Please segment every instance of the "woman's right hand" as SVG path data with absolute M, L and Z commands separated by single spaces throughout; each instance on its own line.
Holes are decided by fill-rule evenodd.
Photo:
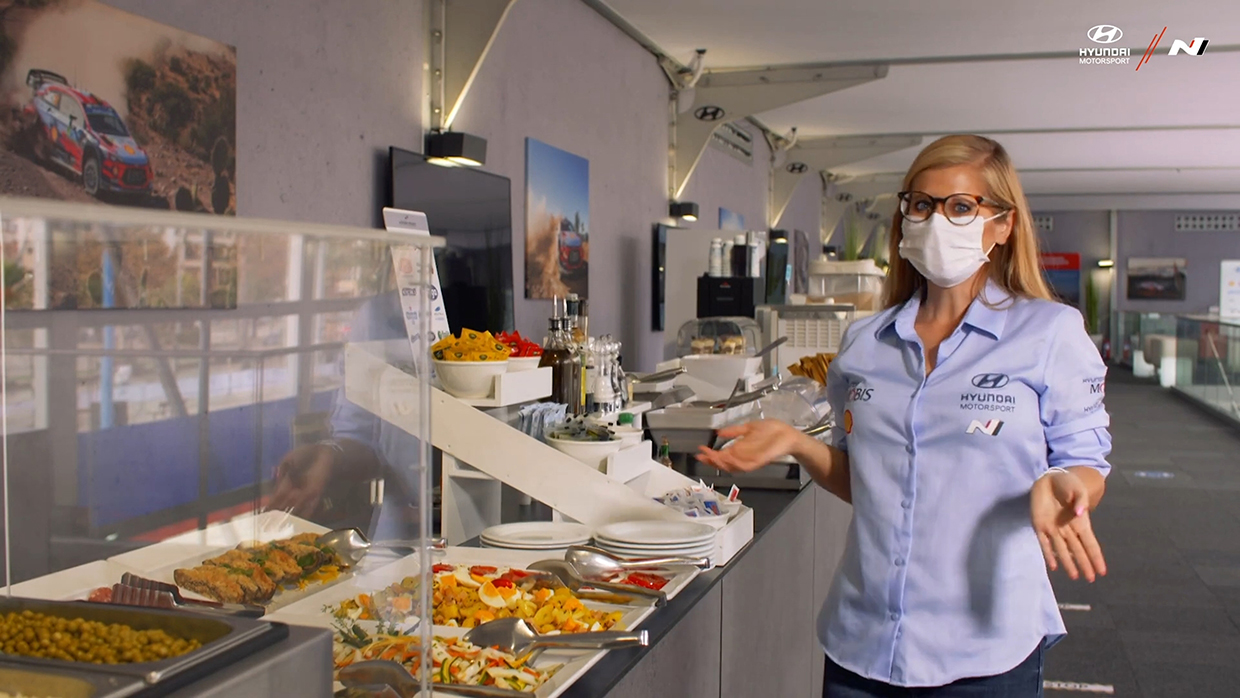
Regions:
M 720 429 L 718 435 L 724 439 L 737 439 L 726 448 L 717 450 L 702 446 L 696 456 L 698 461 L 727 472 L 749 472 L 757 470 L 786 455 L 795 455 L 802 440 L 808 438 L 800 431 L 786 423 L 775 420 L 763 420 Z

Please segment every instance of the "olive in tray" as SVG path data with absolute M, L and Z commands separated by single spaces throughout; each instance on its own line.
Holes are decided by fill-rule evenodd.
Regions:
M 338 574 L 337 560 L 333 551 L 315 545 L 319 534 L 308 533 L 253 547 L 238 548 L 204 561 L 196 567 L 175 569 L 174 579 L 178 586 L 220 602 L 260 604 L 268 602 L 282 586 L 305 583 L 311 576 L 321 572 L 330 576 Z

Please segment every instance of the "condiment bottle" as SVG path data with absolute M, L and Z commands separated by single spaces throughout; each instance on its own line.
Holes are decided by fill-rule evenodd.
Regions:
M 552 389 L 550 401 L 568 406 L 570 413 L 575 409 L 579 392 L 578 380 L 580 360 L 568 339 L 563 318 L 554 317 L 549 320 L 550 329 L 548 342 L 544 349 L 539 367 L 552 367 Z
M 664 437 L 661 442 L 658 459 L 661 464 L 668 467 L 673 467 L 673 462 L 671 457 L 670 444 L 668 438 Z

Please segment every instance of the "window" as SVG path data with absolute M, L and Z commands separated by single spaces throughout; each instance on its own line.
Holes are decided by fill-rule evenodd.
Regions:
M 72 126 L 76 128 L 82 128 L 85 121 L 85 112 L 77 100 L 66 95 L 60 102 L 60 109 L 71 122 Z
M 90 126 L 92 130 L 101 135 L 119 137 L 128 137 L 129 133 L 120 117 L 112 110 L 96 110 L 91 111 L 88 116 Z

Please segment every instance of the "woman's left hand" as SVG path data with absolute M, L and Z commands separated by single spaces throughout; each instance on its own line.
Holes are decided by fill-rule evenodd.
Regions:
M 1031 490 L 1031 517 L 1048 568 L 1053 571 L 1062 565 L 1072 580 L 1083 575 L 1090 583 L 1107 572 L 1101 548 L 1093 532 L 1089 516 L 1090 492 L 1081 477 L 1069 472 L 1052 472 L 1036 481 Z

